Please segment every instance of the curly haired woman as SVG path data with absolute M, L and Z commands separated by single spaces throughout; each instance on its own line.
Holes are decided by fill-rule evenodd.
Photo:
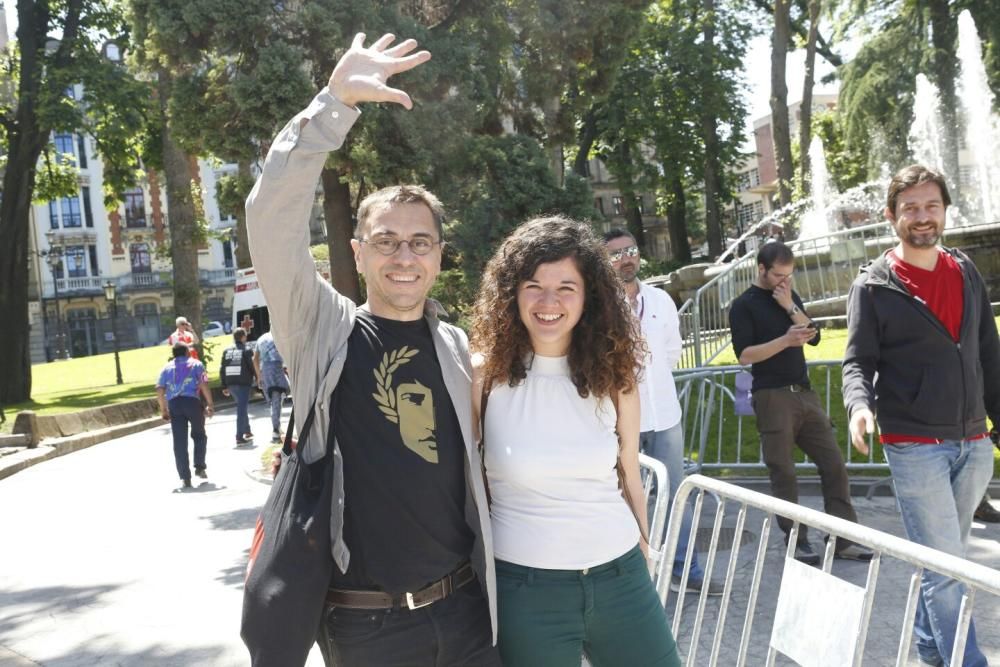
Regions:
M 639 401 L 635 388 L 641 340 L 603 246 L 586 225 L 562 217 L 546 217 L 525 222 L 505 240 L 487 265 L 472 325 L 475 413 L 484 416 L 484 465 L 490 493 L 498 588 L 500 656 L 507 667 L 578 667 L 584 652 L 593 666 L 638 665 L 674 666 L 680 663 L 665 614 L 649 578 L 644 555 L 648 549 L 638 528 L 647 524 L 638 467 Z M 616 463 L 622 466 L 626 502 L 620 489 Z

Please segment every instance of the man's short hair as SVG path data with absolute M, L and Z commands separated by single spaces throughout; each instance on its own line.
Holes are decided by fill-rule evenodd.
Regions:
M 246 338 L 246 330 L 241 327 L 237 327 L 233 329 L 232 334 L 235 342 L 243 342 Z
M 445 215 L 443 205 L 437 197 L 422 186 L 418 185 L 398 185 L 384 188 L 370 194 L 363 199 L 358 209 L 355 237 L 360 239 L 366 234 L 368 222 L 371 216 L 394 205 L 415 203 L 425 205 L 432 213 L 439 241 L 443 236 L 443 227 Z
M 634 243 L 636 242 L 635 238 L 631 233 L 624 229 L 615 227 L 604 233 L 603 238 L 603 242 L 606 244 L 613 240 L 624 237 L 630 238 Z
M 782 242 L 773 241 L 764 244 L 759 251 L 757 255 L 757 265 L 763 265 L 766 270 L 770 270 L 775 264 L 786 265 L 794 262 L 794 254 L 790 248 Z
M 188 320 L 183 316 L 178 316 L 175 320 L 175 326 L 179 326 L 183 324 L 189 324 Z
M 172 346 L 172 355 L 174 359 L 189 356 L 190 352 L 188 345 L 179 341 Z
M 939 186 L 944 207 L 951 206 L 951 198 L 944 175 L 939 172 L 919 164 L 912 164 L 900 170 L 890 181 L 887 192 L 887 206 L 890 212 L 895 215 L 898 198 L 901 193 L 910 188 L 929 182 L 935 183 Z

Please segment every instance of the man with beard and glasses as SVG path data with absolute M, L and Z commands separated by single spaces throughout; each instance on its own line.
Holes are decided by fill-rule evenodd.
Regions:
M 444 210 L 438 198 L 418 185 L 391 186 L 369 194 L 359 205 L 352 248 L 357 271 L 364 276 L 367 302 L 358 307 L 318 275 L 309 252 L 309 228 L 318 180 L 330 153 L 341 148 L 364 103 L 392 102 L 411 109 L 410 96 L 386 84 L 388 78 L 416 67 L 431 58 L 411 38 L 393 46 L 394 35 L 385 35 L 368 46 L 360 33 L 337 64 L 326 87 L 274 138 L 262 171 L 247 201 L 247 229 L 256 275 L 269 307 L 272 336 L 286 363 L 300 419 L 314 408 L 314 420 L 299 454 L 307 464 L 320 460 L 331 446 L 334 463 L 330 554 L 334 562 L 318 637 L 326 662 L 343 667 L 374 665 L 497 665 L 495 576 L 489 513 L 480 459 L 472 436 L 471 369 L 466 333 L 438 320 L 426 298 L 441 269 Z
M 964 558 L 973 515 L 993 473 L 993 448 L 985 419 L 989 415 L 996 429 L 1000 415 L 1000 344 L 986 285 L 972 261 L 963 252 L 939 245 L 951 199 L 943 175 L 920 165 L 910 165 L 895 175 L 889 185 L 885 214 L 900 243 L 861 269 L 848 295 L 848 339 L 843 368 L 843 390 L 854 448 L 867 454 L 867 438 L 877 421 L 907 536 L 915 542 Z M 924 571 L 914 628 L 920 660 L 925 664 L 976 667 L 988 664 L 977 644 L 974 624 L 970 624 L 964 656 L 951 656 L 965 585 L 933 571 Z
M 671 505 L 677 489 L 684 478 L 684 444 L 682 412 L 671 370 L 681 358 L 682 342 L 676 305 L 665 291 L 645 284 L 639 279 L 640 253 L 634 237 L 623 229 L 613 229 L 604 234 L 604 242 L 613 266 L 622 282 L 632 310 L 639 322 L 648 352 L 639 382 L 640 408 L 640 451 L 662 462 L 667 467 L 669 488 L 657 491 L 668 495 Z M 671 590 L 679 591 L 686 556 L 693 513 L 690 504 L 685 507 L 671 578 Z M 706 581 L 705 574 L 694 553 L 688 577 L 687 591 L 700 593 Z M 722 595 L 723 586 L 708 579 L 708 595 Z
M 793 449 L 796 445 L 808 455 L 819 471 L 825 512 L 856 523 L 857 517 L 851 501 L 848 474 L 829 418 L 817 394 L 811 388 L 803 348 L 805 344 L 817 345 L 821 334 L 806 312 L 802 300 L 792 287 L 794 256 L 790 248 L 779 242 L 769 242 L 757 254 L 758 274 L 753 284 L 732 303 L 729 316 L 733 348 L 741 365 L 752 365 L 752 401 L 764 461 L 768 468 L 773 496 L 795 503 L 799 500 Z M 809 543 L 805 526 L 800 525 L 793 556 L 804 564 L 818 565 L 821 558 Z M 835 557 L 854 560 L 870 560 L 873 552 L 840 537 L 835 546 Z M 788 541 L 793 521 L 778 516 L 778 523 Z

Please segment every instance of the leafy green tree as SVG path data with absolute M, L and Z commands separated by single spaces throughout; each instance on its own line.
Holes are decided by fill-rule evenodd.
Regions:
M 29 216 L 35 192 L 38 162 L 55 131 L 92 133 L 105 165 L 105 205 L 115 206 L 125 188 L 135 182 L 138 142 L 136 129 L 144 126 L 145 101 L 149 93 L 124 70 L 101 56 L 101 46 L 111 40 L 124 49 L 128 44 L 123 17 L 117 4 L 95 0 L 64 0 L 58 3 L 18 0 L 17 46 L 3 56 L 2 70 L 7 94 L 0 98 L 0 125 L 5 156 L 2 200 L 0 204 L 0 317 L 5 323 L 0 332 L 5 361 L 0 374 L 0 403 L 20 402 L 31 397 L 28 302 L 28 256 Z M 77 194 L 76 187 L 67 193 L 67 179 L 46 180 L 45 196 Z M 83 84 L 83 100 L 74 100 L 66 92 L 73 84 Z

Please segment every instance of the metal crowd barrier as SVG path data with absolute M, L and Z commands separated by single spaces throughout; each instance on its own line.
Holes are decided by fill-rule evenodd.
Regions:
M 977 591 L 1000 596 L 1000 571 L 801 506 L 698 474 L 684 479 L 676 495 L 658 567 L 657 591 L 672 620 L 672 631 L 686 665 L 746 665 L 751 652 L 759 659 L 764 637 L 754 634 L 754 620 L 774 618 L 766 645 L 766 666 L 774 665 L 777 655 L 783 655 L 806 667 L 837 667 L 887 663 L 886 658 L 866 660 L 866 643 L 880 569 L 885 558 L 895 559 L 912 571 L 894 664 L 898 667 L 908 664 L 921 575 L 927 569 L 962 582 L 966 587 L 959 614 L 953 654 L 962 656 Z M 835 539 L 828 540 L 821 568 L 804 565 L 793 558 L 794 546 L 788 547 L 781 562 L 780 587 L 774 609 L 758 610 L 759 594 L 767 557 L 770 532 L 775 516 L 787 517 L 795 523 L 788 544 L 794 545 L 800 524 L 868 547 L 875 553 L 870 563 L 853 565 L 868 568 L 863 587 L 832 574 Z M 705 493 L 718 498 L 708 552 L 701 555 L 707 575 L 713 572 L 719 549 L 721 529 L 732 506 L 736 508 L 735 535 L 725 573 L 723 596 L 709 606 L 706 586 L 697 597 L 697 605 L 685 605 L 685 592 L 696 539 L 689 540 L 685 569 L 673 611 L 668 603 L 671 568 L 678 541 L 683 507 L 695 493 L 692 535 L 697 535 Z M 744 529 L 750 514 L 763 516 L 749 581 L 736 575 Z M 738 597 L 737 608 L 745 603 L 742 619 L 729 613 Z M 739 645 L 732 643 L 738 632 Z
M 688 371 L 677 371 L 674 376 L 683 413 L 686 465 L 686 472 L 733 470 L 737 471 L 766 470 L 761 451 L 755 417 L 751 415 L 737 415 L 735 410 L 736 376 L 747 370 L 740 366 L 714 366 Z M 846 468 L 853 472 L 882 472 L 888 470 L 880 445 L 869 436 L 869 455 L 864 458 L 852 450 L 847 424 L 848 420 L 841 393 L 841 361 L 837 360 L 807 361 L 813 388 L 834 424 L 843 424 L 843 432 L 835 433 L 842 443 Z M 815 471 L 815 465 L 804 456 L 796 465 L 796 469 Z

